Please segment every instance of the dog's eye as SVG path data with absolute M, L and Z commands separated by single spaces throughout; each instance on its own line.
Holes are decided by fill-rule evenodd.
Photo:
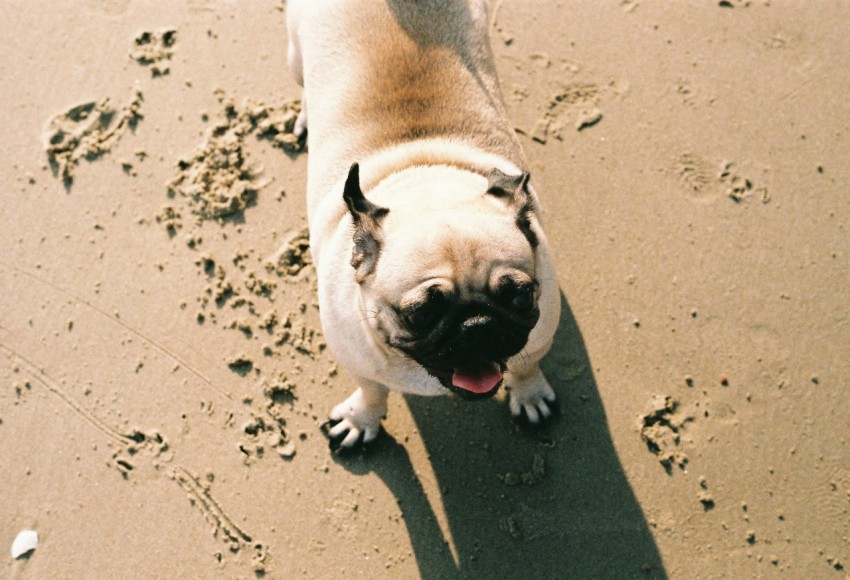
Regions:
M 411 327 L 418 330 L 424 330 L 431 326 L 436 318 L 436 313 L 434 309 L 426 307 L 421 307 L 405 314 L 405 322 Z
M 519 289 L 511 301 L 512 308 L 519 310 L 527 310 L 531 308 L 533 304 L 533 290 L 529 287 L 525 287 Z
M 502 293 L 502 302 L 514 310 L 522 312 L 528 311 L 534 306 L 534 286 L 530 284 L 515 285 L 511 283 Z
M 426 330 L 435 324 L 439 318 L 443 307 L 444 300 L 442 295 L 438 292 L 429 292 L 428 299 L 423 302 L 416 305 L 405 310 L 403 317 L 404 321 L 411 329 L 420 331 Z

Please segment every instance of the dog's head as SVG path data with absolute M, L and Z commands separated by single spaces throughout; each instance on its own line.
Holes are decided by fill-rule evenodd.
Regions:
M 403 179 L 380 184 L 366 199 L 360 188 L 358 165 L 352 166 L 343 195 L 354 224 L 352 261 L 355 277 L 361 288 L 363 315 L 380 341 L 417 362 L 449 389 L 467 398 L 484 398 L 498 391 L 508 359 L 522 351 L 538 318 L 539 281 L 535 277 L 536 219 L 526 173 L 512 177 L 494 168 L 488 178 L 447 167 L 416 170 Z

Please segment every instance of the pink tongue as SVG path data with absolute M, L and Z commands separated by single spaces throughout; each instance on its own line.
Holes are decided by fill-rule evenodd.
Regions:
M 497 364 L 493 363 L 475 368 L 455 369 L 452 378 L 452 384 L 457 387 L 478 394 L 489 392 L 498 384 L 502 377 L 502 372 Z

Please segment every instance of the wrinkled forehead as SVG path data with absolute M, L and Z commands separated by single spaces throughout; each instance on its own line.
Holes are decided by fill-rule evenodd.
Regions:
M 533 250 L 508 211 L 488 211 L 485 207 L 473 212 L 436 212 L 423 215 L 387 215 L 384 245 L 377 266 L 378 280 L 397 284 L 403 290 L 431 278 L 450 279 L 460 287 L 479 288 L 486 286 L 494 271 L 513 269 L 523 271 L 533 276 L 534 260 Z

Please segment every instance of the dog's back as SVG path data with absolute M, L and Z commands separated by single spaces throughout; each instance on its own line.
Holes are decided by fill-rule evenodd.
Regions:
M 524 166 L 523 154 L 505 113 L 489 44 L 486 2 L 475 0 L 296 0 L 288 6 L 290 35 L 301 52 L 306 101 L 309 109 L 310 193 L 327 192 L 351 164 L 394 145 L 432 138 L 450 139 L 502 157 L 519 166 Z

